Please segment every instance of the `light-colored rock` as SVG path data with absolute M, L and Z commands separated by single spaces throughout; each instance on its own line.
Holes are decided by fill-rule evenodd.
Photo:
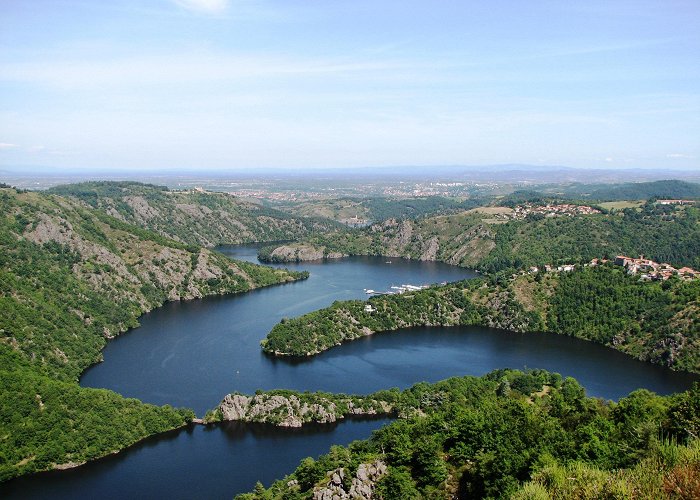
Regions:
M 340 401 L 348 410 L 343 414 L 334 402 L 323 397 L 318 397 L 314 403 L 303 402 L 295 395 L 284 396 L 280 395 L 259 394 L 252 397 L 233 394 L 228 394 L 219 406 L 224 420 L 236 420 L 250 422 L 272 423 L 281 427 L 300 427 L 305 423 L 313 422 L 318 423 L 332 423 L 349 415 L 375 415 L 379 413 L 390 413 L 393 408 L 387 403 L 383 401 L 370 400 L 365 408 L 361 406 L 355 406 L 350 399 Z
M 387 465 L 379 459 L 374 462 L 360 464 L 354 477 L 352 478 L 350 488 L 346 491 L 343 485 L 345 473 L 343 467 L 327 473 L 329 479 L 325 485 L 314 489 L 312 497 L 315 500 L 332 500 L 336 499 L 343 500 L 347 499 L 366 500 L 371 500 L 377 483 L 387 472 Z

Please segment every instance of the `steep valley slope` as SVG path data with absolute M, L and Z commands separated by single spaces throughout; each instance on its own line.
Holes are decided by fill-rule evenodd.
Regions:
M 487 207 L 455 214 L 427 217 L 414 220 L 389 219 L 366 228 L 351 230 L 338 230 L 306 238 L 300 242 L 274 245 L 261 249 L 260 259 L 272 262 L 282 262 L 341 257 L 348 255 L 377 255 L 425 260 L 435 260 L 489 272 L 538 266 L 588 262 L 594 258 L 613 257 L 617 254 L 639 255 L 643 254 L 656 261 L 700 268 L 700 209 L 693 207 L 668 207 L 647 203 L 639 210 L 584 215 L 547 217 L 535 214 L 519 220 L 502 213 L 511 211 L 505 207 Z
M 155 232 L 166 237 L 182 243 L 211 247 L 221 244 L 234 244 L 288 240 L 301 238 L 340 227 L 340 225 L 328 219 L 291 216 L 282 212 L 242 200 L 226 193 L 199 191 L 174 191 L 162 186 L 132 182 L 118 182 L 104 181 L 64 185 L 52 188 L 49 192 L 70 198 L 86 206 L 92 207 L 120 220 Z
M 211 295 L 246 291 L 258 287 L 300 279 L 307 275 L 232 260 L 218 253 L 193 245 L 186 245 L 115 218 L 76 199 L 47 194 L 0 188 L 0 402 L 0 481 L 26 472 L 71 466 L 113 452 L 149 435 L 183 425 L 194 417 L 191 411 L 143 404 L 108 391 L 80 388 L 75 381 L 83 370 L 101 359 L 101 350 L 108 339 L 138 324 L 138 316 L 170 300 L 190 299 Z

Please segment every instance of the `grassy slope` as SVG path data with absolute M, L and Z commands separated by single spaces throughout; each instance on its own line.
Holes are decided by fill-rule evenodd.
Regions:
M 493 284 L 481 278 L 401 295 L 375 297 L 366 302 L 360 301 L 337 302 L 327 308 L 292 319 L 284 320 L 274 327 L 263 342 L 264 351 L 281 355 L 308 355 L 318 353 L 342 342 L 373 333 L 420 325 L 482 325 L 520 331 L 549 331 L 594 341 L 614 348 L 640 359 L 654 362 L 676 369 L 700 372 L 700 282 L 671 281 L 663 283 L 639 282 L 637 278 L 625 274 L 621 268 L 601 266 L 562 274 L 550 273 L 538 277 L 523 276 Z M 377 311 L 368 313 L 363 308 L 369 302 Z
M 101 358 L 100 351 L 108 338 L 138 324 L 137 317 L 167 300 L 243 291 L 260 286 L 297 279 L 304 275 L 231 260 L 222 255 L 195 247 L 189 247 L 120 221 L 79 203 L 55 196 L 35 193 L 21 193 L 5 188 L 0 190 L 0 386 L 0 481 L 19 474 L 98 457 L 129 445 L 150 434 L 182 425 L 193 416 L 191 412 L 145 405 L 135 400 L 126 400 L 114 393 L 80 388 L 75 382 L 84 369 Z

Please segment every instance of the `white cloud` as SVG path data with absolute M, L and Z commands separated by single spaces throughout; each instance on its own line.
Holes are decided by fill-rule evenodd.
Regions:
M 0 150 L 4 150 L 11 149 L 18 147 L 16 144 L 8 143 L 0 143 Z
M 185 9 L 197 12 L 211 14 L 221 14 L 227 11 L 230 3 L 229 0 L 173 0 L 175 4 Z
M 666 155 L 667 158 L 678 159 L 692 159 L 696 158 L 694 156 L 680 153 L 671 153 Z

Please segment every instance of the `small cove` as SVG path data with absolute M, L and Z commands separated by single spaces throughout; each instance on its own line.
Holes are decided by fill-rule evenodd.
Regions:
M 230 391 L 251 393 L 258 389 L 282 388 L 352 393 L 366 393 L 391 387 L 404 388 L 422 380 L 435 381 L 452 376 L 481 375 L 497 368 L 543 368 L 577 378 L 591 395 L 615 399 L 641 386 L 662 394 L 687 389 L 698 377 L 639 362 L 606 347 L 571 338 L 548 334 L 519 334 L 480 327 L 418 328 L 379 334 L 340 346 L 309 359 L 289 360 L 267 357 L 259 349 L 259 342 L 282 317 L 293 317 L 331 304 L 335 300 L 367 298 L 363 289 L 387 290 L 391 285 L 432 283 L 475 277 L 472 271 L 438 263 L 367 257 L 356 257 L 334 261 L 294 264 L 285 267 L 312 272 L 309 280 L 257 290 L 245 294 L 168 304 L 140 318 L 142 326 L 110 342 L 104 351 L 105 362 L 86 370 L 80 382 L 84 386 L 108 388 L 146 402 L 193 407 L 200 417 Z M 113 497 L 229 498 L 236 493 L 251 489 L 258 478 L 265 484 L 290 472 L 302 457 L 324 453 L 331 444 L 340 444 L 365 437 L 388 420 L 345 421 L 333 426 L 316 426 L 296 431 L 241 424 L 226 424 L 206 428 L 198 426 L 154 437 L 119 454 L 70 471 L 54 472 L 18 479 L 0 487 L 3 496 L 72 498 Z M 256 261 L 256 247 L 223 247 L 219 250 L 236 258 Z

